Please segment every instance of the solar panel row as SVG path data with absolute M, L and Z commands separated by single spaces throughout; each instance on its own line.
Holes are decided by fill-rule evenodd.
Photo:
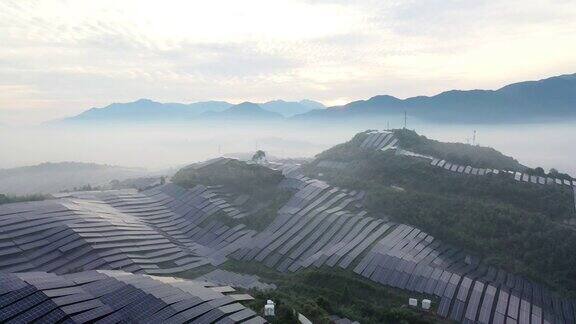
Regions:
M 249 239 L 256 233 L 241 224 L 231 227 L 217 221 L 202 223 L 211 215 L 221 211 L 231 217 L 239 217 L 238 209 L 227 202 L 217 190 L 200 186 L 187 190 L 171 184 L 140 193 L 133 191 L 116 191 L 95 193 L 81 198 L 72 195 L 66 198 L 41 202 L 3 205 L 0 209 L 0 271 L 17 272 L 38 270 L 62 273 L 81 270 L 102 269 L 121 269 L 135 273 L 164 274 L 181 272 L 207 264 L 219 264 L 244 241 Z
M 323 168 L 340 170 L 347 169 L 345 168 L 349 165 L 348 164 L 347 162 L 336 161 L 326 160 L 322 160 L 318 162 L 316 166 L 320 168 Z
M 368 135 L 360 145 L 361 148 L 366 149 L 370 149 L 386 151 L 386 150 L 394 148 L 398 141 L 394 136 L 393 132 L 383 131 L 379 131 L 377 132 L 373 132 L 368 134 Z
M 452 172 L 470 174 L 484 176 L 482 175 L 499 174 L 508 174 L 513 176 L 514 180 L 518 181 L 544 185 L 547 184 L 549 185 L 554 184 L 570 186 L 576 187 L 576 180 L 570 180 L 539 176 L 516 172 L 486 168 L 476 168 L 469 166 L 463 166 L 435 158 L 432 158 L 430 164 L 437 167 L 443 168 Z
M 204 281 L 210 284 L 227 285 L 229 286 L 247 289 L 256 289 L 264 291 L 267 290 L 276 289 L 276 285 L 262 282 L 258 276 L 252 275 L 240 274 L 223 270 L 217 269 L 213 271 L 196 278 L 194 280 Z
M 277 218 L 263 231 L 259 233 L 245 246 L 231 256 L 244 261 L 256 260 L 280 271 L 296 271 L 302 268 L 313 266 L 319 267 L 325 264 L 329 266 L 337 265 L 346 268 L 356 260 L 371 244 L 384 235 L 389 227 L 387 223 L 381 220 L 363 216 L 363 211 L 356 206 L 358 202 L 363 196 L 362 192 L 349 191 L 329 186 L 324 182 L 299 175 L 294 175 L 286 179 L 282 185 L 297 190 L 292 198 L 280 210 Z
M 0 323 L 27 323 L 31 322 L 50 323 L 62 322 L 71 323 L 100 322 L 104 323 L 113 322 L 172 322 L 207 323 L 211 322 L 236 323 L 246 322 L 257 323 L 266 323 L 255 312 L 238 303 L 235 295 L 222 293 L 220 288 L 204 282 L 184 280 L 172 278 L 133 274 L 120 271 L 90 271 L 64 275 L 37 272 L 31 273 L 3 273 L 0 279 Z M 226 291 L 232 293 L 233 289 Z
M 477 260 L 459 250 L 437 241 L 429 235 L 405 224 L 395 224 L 392 229 L 372 247 L 354 268 L 354 272 L 376 282 L 386 285 L 421 293 L 436 295 L 440 300 L 438 307 L 438 314 L 458 322 L 477 323 L 515 322 L 520 323 L 574 323 L 576 305 L 573 301 L 555 296 L 539 285 L 508 273 L 484 266 Z M 550 300 L 548 307 L 546 300 L 541 298 L 541 291 Z
M 487 323 L 500 320 L 520 323 L 573 322 L 575 306 L 573 302 L 558 298 L 539 286 L 507 273 L 482 266 L 478 260 L 413 227 L 366 216 L 367 212 L 360 205 L 365 193 L 333 187 L 322 181 L 305 177 L 293 171 L 279 185 L 294 192 L 293 196 L 279 211 L 274 221 L 258 234 L 242 225 L 228 226 L 209 216 L 221 213 L 232 218 L 238 215 L 249 197 L 231 197 L 220 187 L 197 186 L 191 189 L 185 189 L 171 184 L 143 191 L 116 191 L 74 195 L 58 200 L 30 203 L 3 205 L 0 209 L 0 270 L 15 271 L 39 270 L 63 273 L 85 269 L 123 269 L 130 272 L 154 274 L 176 273 L 208 264 L 218 265 L 229 257 L 248 261 L 255 260 L 280 271 L 296 271 L 303 268 L 323 266 L 353 268 L 355 272 L 373 281 L 411 291 L 435 295 L 440 298 L 438 313 L 457 321 Z M 167 318 L 182 320 L 181 315 L 192 316 L 211 322 L 219 313 L 213 310 L 226 306 L 216 301 L 211 311 L 196 307 L 186 301 L 187 311 L 158 310 L 155 320 L 162 321 Z M 75 301 L 73 309 L 78 307 L 86 319 L 101 317 L 111 309 L 117 317 L 127 305 L 120 302 L 100 305 Z M 66 318 L 67 313 L 44 300 L 37 300 L 34 289 L 22 290 L 22 304 L 34 303 L 38 310 L 56 318 Z M 263 287 L 250 277 L 216 271 L 212 278 L 226 285 Z M 445 161 L 436 160 L 436 165 L 457 172 L 483 174 L 497 172 L 455 165 Z M 136 290 L 129 287 L 116 291 L 124 302 L 147 299 Z M 65 290 L 73 286 L 58 287 L 61 300 L 80 301 L 78 296 Z M 108 292 L 111 280 L 97 284 L 94 291 Z M 389 136 L 380 134 L 372 140 L 384 143 Z M 19 287 L 19 281 L 8 280 L 6 287 Z M 90 277 L 76 278 L 89 284 L 98 280 Z M 241 317 L 244 311 L 240 309 L 234 316 Z M 5 314 L 14 314 L 8 308 Z M 240 300 L 246 297 L 238 294 Z

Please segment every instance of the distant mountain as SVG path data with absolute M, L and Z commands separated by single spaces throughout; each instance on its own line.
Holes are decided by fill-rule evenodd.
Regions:
M 293 120 L 330 120 L 341 119 L 345 120 L 370 119 L 400 115 L 405 111 L 412 117 L 435 122 L 488 123 L 511 122 L 536 122 L 549 121 L 570 118 L 576 118 L 576 74 L 559 76 L 537 81 L 530 81 L 511 84 L 497 90 L 470 90 L 466 91 L 456 90 L 447 91 L 431 97 L 423 96 L 401 99 L 386 95 L 375 96 L 367 100 L 355 101 L 343 106 L 333 107 L 322 110 L 316 110 L 295 116 Z
M 145 176 L 149 174 L 145 169 L 114 166 L 91 163 L 69 162 L 61 162 L 57 163 L 43 163 L 38 165 L 6 169 L 0 169 L 0 194 L 15 195 L 44 194 L 55 193 L 64 190 L 70 190 L 89 185 L 93 187 L 100 186 L 107 186 L 111 180 L 124 180 L 130 178 Z
M 153 121 L 158 121 L 187 120 L 192 119 L 208 111 L 222 111 L 233 105 L 229 103 L 220 101 L 215 101 L 199 102 L 190 104 L 172 103 L 162 103 L 146 99 L 142 99 L 128 103 L 115 103 L 102 108 L 92 108 L 76 116 L 60 120 L 60 122 L 130 122 Z
M 217 113 L 224 112 L 235 105 L 221 101 L 212 101 L 198 102 L 189 104 L 175 103 L 162 103 L 147 99 L 141 99 L 136 101 L 127 103 L 114 103 L 102 108 L 93 108 L 83 112 L 79 115 L 59 120 L 51 123 L 117 123 L 160 122 L 187 121 L 195 119 L 200 119 L 208 117 L 213 118 L 218 115 Z M 259 105 L 260 110 L 273 113 L 267 115 L 270 117 L 280 115 L 280 116 L 289 117 L 316 109 L 320 109 L 325 107 L 321 103 L 310 100 L 303 100 L 298 102 L 294 102 L 279 100 L 274 100 Z M 236 116 L 244 115 L 233 110 L 218 116 L 230 119 Z M 264 116 L 264 112 L 251 112 L 257 114 L 259 119 Z
M 315 109 L 324 109 L 325 107 L 322 103 L 310 100 L 302 100 L 298 102 L 290 102 L 282 100 L 274 100 L 259 105 L 265 110 L 273 112 L 278 113 L 285 117 L 291 117 L 295 115 L 305 113 Z
M 207 112 L 202 114 L 201 118 L 216 120 L 228 121 L 245 120 L 250 121 L 273 120 L 279 120 L 284 119 L 282 115 L 278 113 L 269 111 L 264 109 L 259 105 L 254 103 L 249 102 L 245 102 L 240 104 L 232 106 L 229 108 L 221 112 Z

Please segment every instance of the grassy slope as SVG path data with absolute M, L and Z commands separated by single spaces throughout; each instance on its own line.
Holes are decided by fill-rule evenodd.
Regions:
M 259 263 L 249 263 L 230 260 L 221 268 L 242 273 L 256 274 L 265 280 L 277 284 L 278 290 L 267 292 L 249 291 L 257 299 L 248 305 L 258 312 L 267 299 L 273 299 L 277 304 L 277 316 L 273 323 L 294 323 L 293 309 L 305 315 L 315 323 L 328 323 L 328 315 L 334 314 L 367 323 L 430 323 L 442 321 L 431 314 L 420 313 L 405 307 L 408 297 L 405 292 L 380 285 L 369 281 L 348 271 L 332 269 L 307 270 L 289 274 L 280 273 Z M 173 179 L 175 183 L 188 187 L 198 184 L 211 185 L 225 185 L 226 189 L 251 195 L 253 202 L 266 200 L 271 202 L 247 219 L 233 220 L 224 215 L 218 214 L 213 216 L 230 225 L 242 222 L 250 227 L 260 229 L 273 220 L 277 211 L 292 194 L 277 189 L 278 179 L 277 173 L 260 166 L 237 161 L 233 161 L 222 165 L 207 166 L 200 169 L 185 169 L 178 172 Z M 212 269 L 210 266 L 180 274 L 184 278 L 193 278 Z
M 493 168 L 517 171 L 521 171 L 527 169 L 516 160 L 490 147 L 475 146 L 461 143 L 446 143 L 426 138 L 425 136 L 419 135 L 414 131 L 403 129 L 395 130 L 395 135 L 399 140 L 400 146 L 405 149 L 418 153 L 432 156 L 462 165 L 471 165 L 481 168 Z
M 415 225 L 446 241 L 473 251 L 482 256 L 490 263 L 548 284 L 558 290 L 573 294 L 576 290 L 576 255 L 572 252 L 576 242 L 576 230 L 563 224 L 564 220 L 574 216 L 572 194 L 568 189 L 557 186 L 546 186 L 518 183 L 506 176 L 475 177 L 458 175 L 432 166 L 425 160 L 408 157 L 396 156 L 390 153 L 361 150 L 356 145 L 364 135 L 360 134 L 351 142 L 339 145 L 319 155 L 318 159 L 350 161 L 350 168 L 346 171 L 334 171 L 316 169 L 313 162 L 306 170 L 310 175 L 316 176 L 321 172 L 326 179 L 338 186 L 368 190 L 367 207 L 377 213 L 385 213 L 393 219 Z M 491 167 L 504 168 L 510 161 L 506 158 L 495 164 L 498 159 L 492 159 Z M 402 187 L 403 191 L 390 186 Z
M 227 163 L 208 165 L 198 169 L 189 168 L 185 168 L 177 172 L 171 181 L 177 184 L 186 187 L 192 187 L 199 184 L 210 186 L 219 185 L 223 185 L 227 191 L 237 194 L 248 194 L 250 198 L 246 205 L 250 210 L 249 216 L 240 220 L 234 220 L 222 215 L 216 215 L 220 220 L 229 225 L 235 225 L 241 222 L 249 227 L 257 230 L 261 230 L 274 220 L 277 212 L 291 197 L 290 193 L 279 189 L 278 185 L 283 178 L 281 172 L 272 170 L 266 167 L 255 164 L 250 164 L 238 160 L 230 159 Z
M 251 164 L 233 159 L 228 159 L 227 163 L 216 163 L 199 168 L 185 168 L 178 171 L 171 180 L 175 183 L 186 187 L 190 187 L 198 184 L 211 185 L 222 185 L 231 190 L 238 193 L 244 193 L 256 196 L 264 196 L 280 182 L 283 178 L 281 172 L 272 170 L 263 166 L 256 164 Z
M 259 264 L 234 261 L 229 261 L 223 267 L 235 272 L 258 274 L 264 281 L 273 282 L 278 286 L 277 290 L 264 292 L 253 291 L 249 293 L 256 298 L 249 306 L 259 312 L 267 299 L 272 299 L 277 303 L 278 317 L 271 323 L 294 323 L 294 318 L 291 311 L 293 309 L 303 314 L 314 323 L 329 323 L 328 316 L 333 314 L 366 323 L 440 323 L 444 321 L 429 313 L 421 313 L 405 307 L 410 295 L 400 290 L 382 286 L 364 279 L 348 271 L 337 269 L 310 269 L 288 274 L 280 273 Z M 420 299 L 424 296 L 411 295 Z M 438 301 L 433 301 L 436 306 Z

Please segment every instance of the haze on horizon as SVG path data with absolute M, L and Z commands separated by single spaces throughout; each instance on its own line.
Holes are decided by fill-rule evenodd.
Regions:
M 0 6 L 0 124 L 32 124 L 76 114 L 91 107 L 146 98 L 167 102 L 190 102 L 203 100 L 252 101 L 315 99 L 328 105 L 340 104 L 381 94 L 398 96 L 431 95 L 450 89 L 494 89 L 509 83 L 574 72 L 576 47 L 576 2 L 559 0 L 467 1 L 341 1 L 289 0 L 269 2 L 264 0 L 195 2 L 164 1 L 160 3 L 137 1 L 30 1 L 2 0 Z

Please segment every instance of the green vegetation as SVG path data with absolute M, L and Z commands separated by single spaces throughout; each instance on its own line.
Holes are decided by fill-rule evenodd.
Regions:
M 447 242 L 469 250 L 483 257 L 488 263 L 546 284 L 559 291 L 572 295 L 576 294 L 576 254 L 572 252 L 576 244 L 576 230 L 566 223 L 574 218 L 573 192 L 565 186 L 541 185 L 516 182 L 508 175 L 472 176 L 461 175 L 431 166 L 426 159 L 395 155 L 392 151 L 386 152 L 367 150 L 360 150 L 349 142 L 335 147 L 319 155 L 318 160 L 325 158 L 349 162 L 349 168 L 345 170 L 316 170 L 315 161 L 304 169 L 308 174 L 317 177 L 321 171 L 324 180 L 341 187 L 366 190 L 368 194 L 366 201 L 367 208 L 375 215 L 385 214 L 394 220 L 416 226 Z M 418 153 L 438 155 L 437 149 L 444 146 L 425 141 L 433 147 L 419 146 Z M 490 164 L 486 158 L 484 164 L 503 169 L 507 159 L 499 160 L 491 157 Z M 481 157 L 475 152 L 472 157 L 464 155 L 460 157 L 461 161 L 475 161 Z M 510 161 L 508 170 L 514 165 Z
M 266 153 L 263 151 L 261 150 L 257 150 L 259 151 L 256 151 L 254 155 L 253 155 L 251 160 L 258 163 L 266 160 Z
M 33 195 L 21 196 L 12 196 L 1 194 L 0 195 L 0 205 L 10 203 L 20 202 L 35 201 L 43 200 L 47 199 L 47 196 L 38 194 Z
M 249 292 L 256 299 L 246 305 L 260 313 L 267 299 L 272 299 L 276 304 L 277 316 L 271 323 L 295 323 L 293 310 L 302 314 L 315 323 L 329 323 L 328 316 L 333 314 L 366 323 L 434 323 L 443 321 L 430 313 L 419 312 L 405 306 L 410 295 L 400 290 L 383 286 L 360 277 L 348 271 L 333 268 L 316 270 L 310 269 L 291 274 L 279 273 L 258 264 L 235 261 L 229 261 L 223 265 L 227 270 L 258 275 L 265 281 L 274 282 L 279 288 L 275 290 L 266 292 L 254 291 Z M 434 301 L 435 306 L 439 301 Z
M 279 209 L 287 203 L 292 196 L 292 193 L 275 188 L 266 200 L 260 201 L 256 204 L 256 207 L 250 210 L 249 216 L 239 220 L 248 227 L 260 231 L 267 227 L 276 217 Z
M 429 139 L 411 130 L 405 129 L 400 129 L 394 131 L 396 137 L 399 141 L 399 145 L 404 149 L 425 155 L 428 155 L 462 165 L 470 165 L 481 168 L 486 168 L 521 171 L 527 168 L 522 166 L 519 162 L 511 157 L 505 155 L 490 147 L 484 147 L 460 143 L 446 143 Z
M 173 182 L 184 187 L 192 187 L 198 184 L 210 186 L 223 186 L 227 189 L 239 194 L 246 194 L 257 197 L 266 198 L 270 193 L 280 182 L 283 178 L 282 173 L 257 164 L 251 164 L 241 161 L 233 159 L 227 159 L 223 162 L 217 162 L 197 168 L 189 167 L 179 170 L 172 179 Z
M 228 159 L 223 162 L 218 162 L 198 168 L 189 167 L 178 171 L 172 179 L 174 183 L 186 187 L 192 187 L 199 184 L 210 186 L 223 186 L 224 191 L 239 195 L 244 194 L 250 197 L 246 204 L 242 208 L 246 209 L 250 216 L 237 220 L 230 219 L 224 215 L 215 216 L 228 225 L 234 225 L 242 223 L 253 229 L 262 230 L 274 220 L 278 210 L 292 197 L 289 192 L 279 189 L 278 185 L 283 178 L 282 173 L 261 165 L 248 163 L 233 159 Z

